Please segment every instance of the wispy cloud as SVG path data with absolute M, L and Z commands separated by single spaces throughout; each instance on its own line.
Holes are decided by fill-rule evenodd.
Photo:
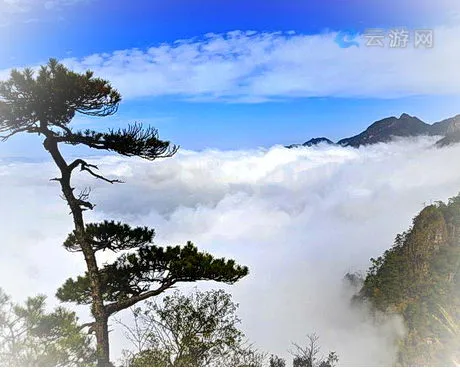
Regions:
M 2 11 L 2 13 L 12 14 L 17 13 L 24 13 L 30 10 L 33 3 L 29 0 L 0 0 L 0 8 Z
M 377 145 L 360 149 L 333 147 L 304 148 L 291 150 L 276 146 L 268 150 L 230 151 L 209 150 L 204 152 L 181 151 L 174 158 L 151 162 L 114 157 L 90 158 L 107 175 L 119 176 L 127 184 L 112 186 L 79 176 L 75 187 L 93 186 L 92 198 L 97 204 L 96 211 L 87 214 L 89 220 L 113 219 L 154 227 L 157 231 L 156 244 L 181 244 L 190 239 L 201 248 L 217 255 L 233 258 L 250 267 L 250 275 L 228 289 L 239 303 L 243 330 L 261 348 L 284 356 L 292 341 L 302 341 L 308 332 L 317 331 L 325 349 L 336 350 L 344 366 L 391 365 L 396 349 L 391 340 L 401 332 L 396 319 L 383 326 L 375 326 L 362 315 L 350 309 L 340 281 L 346 271 L 366 270 L 369 258 L 377 256 L 390 246 L 396 233 L 407 229 L 413 216 L 430 200 L 444 200 L 460 191 L 460 172 L 451 158 L 460 156 L 460 146 L 433 150 L 431 138 Z M 59 187 L 47 179 L 57 175 L 53 164 L 2 161 L 0 167 L 0 190 L 4 193 L 0 215 L 2 242 L 0 249 L 0 284 L 17 299 L 40 292 L 52 295 L 64 280 L 83 271 L 83 260 L 80 254 L 69 254 L 60 246 L 72 224 L 65 202 L 59 199 Z M 119 330 L 113 325 L 114 359 L 123 341 Z M 223 287 L 217 284 L 200 283 L 201 287 Z
M 457 68 L 460 63 L 460 26 L 434 28 L 434 45 L 432 49 L 414 48 L 413 40 L 406 48 L 366 47 L 363 38 L 359 38 L 362 47 L 341 48 L 334 42 L 337 32 L 327 32 L 315 35 L 296 34 L 292 32 L 281 32 L 263 33 L 251 31 L 235 31 L 224 34 L 207 34 L 202 37 L 162 44 L 148 49 L 130 49 L 91 55 L 82 59 L 67 59 L 63 61 L 76 70 L 93 69 L 96 73 L 109 79 L 121 91 L 125 98 L 152 96 L 173 95 L 192 101 L 222 101 L 256 103 L 269 100 L 302 97 L 361 97 L 392 98 L 415 95 L 460 94 L 460 75 Z
M 45 9 L 53 9 L 60 8 L 68 6 L 72 6 L 76 5 L 80 3 L 87 3 L 94 0 L 46 0 L 48 1 L 44 1 L 44 5 Z
M 31 17 L 31 14 L 42 13 L 48 11 L 58 11 L 66 7 L 73 6 L 78 4 L 87 3 L 94 0 L 0 0 L 0 27 L 5 27 L 10 25 L 14 22 L 28 23 L 41 21 L 45 20 L 43 18 Z
M 37 9 L 51 9 L 55 8 L 75 5 L 79 3 L 88 2 L 93 0 L 0 0 L 0 8 L 3 12 L 12 14 L 13 13 L 25 13 Z
M 68 58 L 62 61 L 71 68 L 81 71 L 91 68 L 98 75 L 109 79 L 121 92 L 126 99 L 169 95 L 192 102 L 215 101 L 246 103 L 257 103 L 295 98 L 316 97 L 342 97 L 393 98 L 416 95 L 437 95 L 460 94 L 460 75 L 457 70 L 460 63 L 460 26 L 447 26 L 434 29 L 434 45 L 433 49 L 415 48 L 413 39 L 406 48 L 366 47 L 364 37 L 359 37 L 360 47 L 340 48 L 335 41 L 338 32 L 327 32 L 315 35 L 297 34 L 293 32 L 277 32 L 265 33 L 250 31 L 235 31 L 224 34 L 207 34 L 202 37 L 166 43 L 146 49 L 128 49 L 90 55 L 84 58 Z M 69 0 L 59 4 L 71 5 L 75 2 Z M 7 70 L 0 70 L 0 77 L 6 75 Z M 15 0 L 19 3 L 28 0 Z

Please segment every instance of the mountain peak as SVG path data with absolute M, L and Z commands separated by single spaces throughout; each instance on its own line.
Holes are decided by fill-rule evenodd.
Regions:
M 402 119 L 413 118 L 415 117 L 408 115 L 410 114 L 404 113 L 402 113 L 399 119 Z
M 355 147 L 366 145 L 387 142 L 391 141 L 395 137 L 434 136 L 441 136 L 445 137 L 437 142 L 437 146 L 442 146 L 460 142 L 460 113 L 453 117 L 442 120 L 431 125 L 424 122 L 415 116 L 412 116 L 406 113 L 402 113 L 399 118 L 395 116 L 388 117 L 377 121 L 373 123 L 364 131 L 357 135 L 337 141 L 337 145 Z M 311 139 L 303 144 L 298 144 L 289 146 L 285 146 L 289 148 L 304 146 L 313 146 L 324 143 L 329 144 L 334 144 L 333 142 L 324 137 Z
M 334 142 L 325 137 L 320 137 L 316 138 L 313 138 L 306 142 L 302 144 L 292 144 L 284 147 L 289 148 L 307 147 L 318 146 L 316 145 L 325 144 L 334 145 Z
M 309 147 L 321 144 L 333 144 L 335 143 L 325 137 L 320 137 L 316 138 L 313 138 L 303 144 L 303 146 L 305 146 Z
M 373 123 L 364 132 L 352 137 L 343 139 L 337 143 L 343 146 L 348 146 L 357 147 L 364 145 L 390 141 L 394 137 L 406 137 L 424 135 L 430 135 L 430 131 L 431 125 L 425 123 L 416 117 L 403 112 L 399 119 L 394 116 L 382 119 Z

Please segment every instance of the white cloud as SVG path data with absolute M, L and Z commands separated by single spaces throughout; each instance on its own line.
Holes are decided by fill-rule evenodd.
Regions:
M 10 15 L 10 14 L 23 13 L 28 12 L 31 8 L 32 4 L 30 0 L 0 0 L 0 8 L 2 13 Z
M 134 225 L 149 225 L 157 230 L 157 244 L 181 244 L 192 239 L 200 248 L 221 256 L 231 257 L 250 268 L 250 275 L 233 286 L 226 286 L 240 305 L 240 315 L 249 338 L 261 348 L 287 357 L 291 341 L 301 342 L 307 333 L 317 331 L 324 348 L 338 351 L 341 365 L 391 365 L 395 350 L 389 339 L 402 331 L 396 319 L 379 328 L 365 320 L 365 314 L 353 312 L 348 306 L 348 294 L 342 289 L 341 279 L 346 271 L 366 270 L 369 258 L 377 256 L 390 246 L 396 233 L 406 230 L 415 214 L 430 200 L 444 200 L 460 191 L 460 172 L 452 159 L 460 154 L 460 146 L 433 150 L 431 138 L 377 145 L 359 149 L 327 147 L 288 150 L 276 146 L 268 150 L 181 152 L 173 158 L 151 162 L 113 157 L 93 158 L 106 175 L 119 175 L 127 184 L 109 185 L 81 176 L 76 183 L 77 187 L 93 186 L 92 198 L 97 204 L 96 210 L 88 214 L 90 220 L 112 219 L 127 221 Z M 18 300 L 39 292 L 53 295 L 57 287 L 68 277 L 74 276 L 84 269 L 81 255 L 67 253 L 59 246 L 72 225 L 65 202 L 59 199 L 58 185 L 47 180 L 57 174 L 51 163 L 30 163 L 2 160 L 0 167 L 2 202 L 0 221 L 2 244 L 0 251 L 0 284 Z M 115 328 L 113 335 L 113 359 L 123 344 L 120 331 Z M 218 284 L 201 283 L 201 288 L 222 287 Z
M 90 2 L 91 0 L 0 0 L 0 28 L 9 26 L 17 22 L 26 23 L 41 22 L 45 20 L 43 11 L 58 11 L 64 8 Z M 35 17 L 38 13 L 41 16 Z M 29 16 L 33 14 L 33 19 Z
M 460 62 L 459 25 L 434 28 L 434 45 L 432 49 L 415 48 L 413 38 L 406 48 L 398 49 L 392 48 L 366 47 L 364 37 L 359 37 L 361 47 L 340 48 L 334 41 L 337 33 L 332 32 L 314 35 L 297 34 L 292 32 L 281 32 L 265 33 L 250 31 L 234 31 L 223 34 L 208 33 L 202 37 L 168 43 L 146 49 L 129 49 L 91 55 L 82 59 L 67 59 L 63 61 L 76 70 L 93 69 L 96 74 L 110 79 L 126 98 L 149 96 L 174 95 L 194 101 L 213 100 L 254 103 L 274 99 L 327 96 L 342 97 L 365 97 L 388 98 L 415 95 L 459 94 L 460 90 L 460 79 L 457 69 Z
M 337 32 L 309 35 L 287 32 L 274 32 L 234 31 L 223 34 L 207 33 L 203 37 L 166 43 L 146 49 L 129 49 L 89 55 L 82 59 L 69 58 L 62 61 L 69 66 L 80 71 L 91 69 L 99 76 L 110 79 L 126 99 L 141 97 L 171 95 L 191 101 L 222 101 L 246 103 L 255 103 L 296 97 L 361 97 L 392 98 L 416 95 L 443 95 L 460 93 L 460 77 L 457 69 L 460 62 L 460 26 L 455 25 L 434 28 L 434 45 L 433 49 L 415 48 L 413 36 L 406 48 L 397 49 L 373 47 L 366 47 L 364 37 L 359 37 L 360 47 L 341 48 L 334 42 Z M 75 2 L 69 0 L 58 4 L 69 5 Z M 6 75 L 7 70 L 0 71 L 0 76 Z M 23 2 L 14 1 L 15 6 Z
M 44 1 L 44 8 L 48 10 L 64 7 L 68 6 L 72 6 L 77 4 L 79 3 L 83 3 L 91 1 L 92 0 L 47 0 L 49 1 Z
M 79 3 L 91 1 L 89 0 L 0 0 L 0 10 L 5 13 L 11 13 L 9 14 L 20 13 L 24 13 L 41 8 L 50 9 L 61 7 L 74 5 Z

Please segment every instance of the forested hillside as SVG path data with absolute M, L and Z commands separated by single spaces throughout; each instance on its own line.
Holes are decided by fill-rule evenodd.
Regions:
M 460 361 L 459 331 L 460 305 L 460 195 L 449 200 L 447 204 L 441 202 L 425 207 L 413 220 L 412 226 L 408 231 L 397 235 L 393 247 L 376 259 L 371 259 L 372 265 L 367 274 L 359 294 L 359 299 L 369 301 L 375 309 L 387 313 L 396 313 L 402 315 L 408 332 L 400 343 L 399 353 L 395 364 L 406 366 L 426 366 L 453 365 Z

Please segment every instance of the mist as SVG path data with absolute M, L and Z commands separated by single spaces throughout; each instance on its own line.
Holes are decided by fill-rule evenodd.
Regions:
M 366 271 L 371 257 L 375 257 L 391 246 L 395 236 L 409 227 L 412 219 L 429 201 L 446 200 L 460 192 L 460 167 L 456 160 L 460 153 L 460 145 L 441 149 L 432 148 L 436 138 L 419 138 L 402 140 L 355 149 L 330 146 L 290 149 L 279 146 L 247 151 L 228 151 L 208 150 L 200 152 L 181 150 L 175 157 L 152 162 L 111 156 L 85 158 L 92 163 L 97 163 L 106 176 L 115 176 L 127 183 L 114 185 L 96 181 L 81 174 L 75 179 L 75 187 L 92 187 L 91 200 L 97 204 L 94 211 L 85 213 L 88 221 L 112 219 L 155 228 L 157 245 L 176 245 L 191 240 L 200 248 L 216 255 L 232 258 L 249 267 L 250 275 L 232 286 L 204 282 L 198 283 L 199 289 L 222 288 L 232 293 L 234 300 L 238 302 L 243 331 L 258 348 L 290 359 L 288 351 L 292 342 L 303 343 L 308 333 L 317 332 L 324 353 L 332 350 L 338 352 L 340 365 L 391 365 L 395 357 L 394 339 L 405 332 L 399 318 L 390 318 L 378 325 L 373 323 L 365 311 L 350 308 L 349 299 L 353 291 L 344 287 L 342 280 L 345 272 Z M 17 301 L 38 293 L 49 295 L 50 306 L 57 303 L 53 296 L 57 288 L 67 279 L 85 271 L 81 254 L 67 253 L 60 245 L 72 228 L 72 221 L 66 204 L 60 197 L 59 185 L 48 180 L 58 174 L 52 162 L 34 162 L 0 159 L 1 193 L 0 229 L 2 236 L 0 251 L 0 286 Z M 112 360 L 116 361 L 122 347 L 129 348 L 118 326 L 112 322 Z M 186 284 L 179 287 L 185 291 L 197 284 Z M 77 308 L 84 320 L 87 308 Z M 99 262 L 114 258 L 104 255 Z

